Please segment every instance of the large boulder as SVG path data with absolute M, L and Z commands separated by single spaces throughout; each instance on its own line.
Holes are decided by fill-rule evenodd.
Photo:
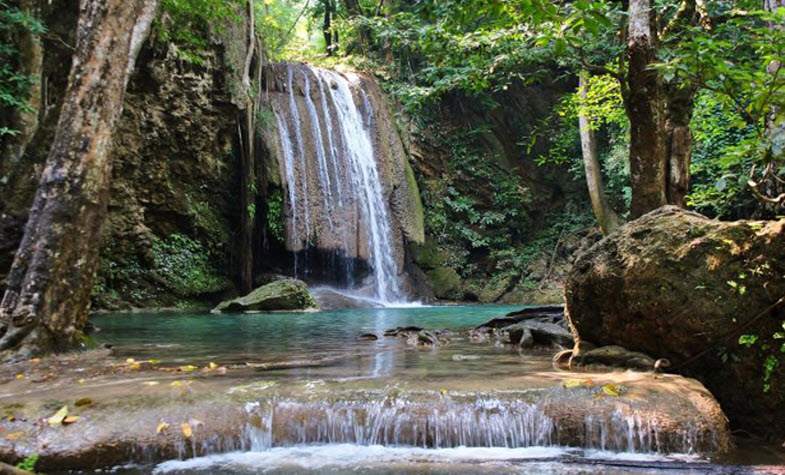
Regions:
M 716 396 L 734 424 L 749 431 L 785 437 L 785 353 L 781 352 L 784 312 L 777 302 L 785 293 L 785 220 L 721 222 L 668 205 L 645 215 L 603 239 L 578 257 L 567 279 L 565 291 L 568 317 L 579 349 L 582 340 L 599 345 L 620 345 L 630 350 L 643 352 L 655 358 L 669 358 L 673 370 L 699 378 Z
M 283 279 L 262 286 L 242 297 L 222 302 L 212 310 L 212 313 L 235 312 L 265 311 L 305 310 L 318 307 L 305 283 L 296 279 Z

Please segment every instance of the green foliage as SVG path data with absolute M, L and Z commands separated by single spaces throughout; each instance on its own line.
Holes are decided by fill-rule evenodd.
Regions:
M 240 13 L 244 3 L 239 0 L 162 0 L 161 8 L 164 13 L 163 20 L 157 23 L 157 30 L 159 37 L 162 41 L 171 41 L 178 47 L 177 53 L 181 59 L 196 64 L 203 64 L 205 51 L 209 48 L 211 34 L 218 32 L 230 21 L 241 21 Z
M 758 204 L 747 188 L 748 172 L 753 162 L 753 156 L 747 152 L 756 135 L 753 127 L 743 121 L 740 116 L 713 92 L 707 91 L 698 96 L 691 124 L 694 142 L 691 171 L 693 184 L 687 203 L 696 210 L 709 216 L 732 219 L 751 215 Z
M 266 203 L 267 207 L 266 223 L 269 236 L 275 241 L 279 243 L 285 243 L 285 228 L 284 205 L 283 192 L 278 188 L 274 188 L 269 192 Z
M 181 234 L 174 233 L 164 240 L 155 238 L 152 245 L 153 265 L 153 271 L 168 287 L 180 296 L 191 296 L 217 292 L 225 289 L 227 285 L 226 278 L 217 273 L 210 262 L 209 256 L 201 243 Z
M 467 132 L 460 136 L 443 136 L 445 146 L 450 150 L 449 170 L 440 180 L 426 183 L 423 189 L 423 201 L 430 204 L 425 211 L 426 233 L 439 243 L 452 249 L 450 267 L 467 274 L 471 272 L 469 257 L 470 253 L 487 253 L 492 250 L 509 246 L 524 234 L 528 221 L 527 204 L 531 202 L 528 190 L 523 186 L 518 176 L 497 164 L 499 160 L 486 151 L 480 139 L 485 130 L 481 127 Z
M 19 110 L 27 112 L 31 111 L 28 101 L 30 88 L 40 79 L 23 73 L 19 69 L 20 54 L 15 39 L 24 31 L 37 35 L 45 33 L 45 27 L 39 20 L 28 13 L 14 6 L 10 6 L 5 0 L 0 0 L 0 111 L 8 111 Z M 15 135 L 17 131 L 0 123 L 0 138 L 6 135 Z
M 24 470 L 31 472 L 34 472 L 35 468 L 39 458 L 39 454 L 34 453 L 27 456 L 20 462 L 15 467 L 19 469 Z

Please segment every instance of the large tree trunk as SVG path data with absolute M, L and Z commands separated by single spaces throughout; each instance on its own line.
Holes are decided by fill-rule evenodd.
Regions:
M 7 280 L 7 288 L 0 307 L 0 347 L 6 360 L 72 347 L 79 342 L 87 317 L 94 274 L 97 268 L 100 237 L 106 214 L 111 172 L 110 150 L 115 122 L 122 112 L 125 89 L 138 42 L 149 32 L 149 13 L 158 0 L 81 0 L 76 50 L 56 133 L 36 193 L 22 240 Z
M 598 157 L 595 137 L 589 118 L 583 112 L 579 112 L 579 126 L 581 141 L 582 153 L 587 185 L 594 213 L 603 234 L 607 235 L 619 226 L 619 221 L 618 217 L 609 204 L 604 189 L 601 169 Z M 581 99 L 585 100 L 587 96 L 588 84 L 588 73 L 584 71 L 579 74 L 579 92 Z
M 668 162 L 668 155 L 666 145 L 664 111 L 660 79 L 658 73 L 650 67 L 656 62 L 656 37 L 651 0 L 630 0 L 627 53 L 628 57 L 627 91 L 625 95 L 625 105 L 630 122 L 630 147 L 629 154 L 632 192 L 631 217 L 636 218 L 667 203 L 666 189 Z

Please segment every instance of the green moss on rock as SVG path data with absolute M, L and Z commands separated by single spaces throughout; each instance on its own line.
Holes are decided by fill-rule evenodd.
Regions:
M 463 298 L 463 293 L 461 289 L 461 279 L 459 275 L 454 269 L 447 267 L 438 267 L 427 272 L 427 275 L 430 280 L 433 291 L 435 296 L 440 299 L 459 300 Z
M 296 310 L 305 310 L 311 308 L 317 308 L 317 304 L 311 295 L 305 283 L 296 279 L 283 279 L 265 285 L 242 297 L 222 302 L 213 309 L 212 313 L 255 311 Z

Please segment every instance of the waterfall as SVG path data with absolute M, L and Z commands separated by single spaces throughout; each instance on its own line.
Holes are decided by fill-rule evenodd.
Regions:
M 343 73 L 301 65 L 285 65 L 285 93 L 271 101 L 277 129 L 282 179 L 285 183 L 287 247 L 295 253 L 294 274 L 298 277 L 310 277 L 314 266 L 325 263 L 308 261 L 309 251 L 330 251 L 333 261 L 341 262 L 321 273 L 331 275 L 351 289 L 355 286 L 355 260 L 363 261 L 369 270 L 363 284 L 367 296 L 385 306 L 405 299 L 400 281 L 402 272 L 402 236 L 389 203 L 392 187 L 385 184 L 385 162 L 388 158 L 375 146 L 381 134 L 377 128 L 375 115 L 387 112 L 374 107 L 372 98 L 364 91 L 362 77 L 353 73 Z M 299 261 L 298 254 L 305 256 L 304 262 Z

